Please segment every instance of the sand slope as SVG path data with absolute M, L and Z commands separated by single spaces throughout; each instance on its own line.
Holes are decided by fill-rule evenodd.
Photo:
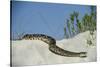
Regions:
M 12 64 L 15 65 L 32 65 L 47 64 L 55 64 L 68 63 L 81 62 L 85 62 L 96 61 L 96 38 L 94 41 L 93 39 L 93 44 L 94 42 L 95 46 L 91 47 L 88 47 L 86 43 L 87 43 L 86 40 L 88 37 L 89 39 L 89 31 L 86 32 L 82 33 L 81 33 L 72 38 L 68 39 L 64 39 L 59 41 L 57 41 L 57 45 L 62 48 L 67 50 L 77 52 L 84 51 L 88 52 L 87 56 L 86 58 L 72 57 L 66 57 L 57 55 L 48 50 L 48 44 L 45 43 L 41 41 L 37 40 L 24 40 L 16 41 L 12 41 Z M 95 34 L 96 36 L 96 31 Z

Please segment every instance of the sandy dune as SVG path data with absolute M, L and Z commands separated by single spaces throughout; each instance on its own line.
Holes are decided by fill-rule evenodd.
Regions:
M 41 41 L 37 40 L 26 40 L 12 41 L 12 64 L 15 65 L 33 65 L 48 64 L 54 64 L 69 63 L 84 62 L 89 62 L 96 61 L 96 38 L 95 39 L 94 41 L 93 39 L 93 44 L 94 42 L 95 46 L 87 46 L 87 44 L 86 39 L 89 38 L 89 31 L 86 32 L 82 33 L 81 33 L 72 38 L 68 39 L 64 39 L 59 41 L 57 41 L 57 45 L 62 48 L 66 50 L 67 50 L 75 52 L 79 52 L 84 51 L 88 52 L 87 55 L 87 57 L 86 58 L 74 57 L 66 57 L 57 55 L 48 50 L 48 44 L 45 43 Z M 96 31 L 95 34 L 96 36 Z

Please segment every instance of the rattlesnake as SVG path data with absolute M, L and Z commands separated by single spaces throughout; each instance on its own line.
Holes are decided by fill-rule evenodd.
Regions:
M 73 52 L 65 50 L 61 48 L 56 45 L 56 40 L 50 36 L 49 36 L 42 34 L 27 34 L 23 36 L 22 39 L 29 40 L 40 40 L 48 44 L 49 46 L 49 50 L 54 53 L 61 56 L 72 57 L 86 57 L 87 52 Z

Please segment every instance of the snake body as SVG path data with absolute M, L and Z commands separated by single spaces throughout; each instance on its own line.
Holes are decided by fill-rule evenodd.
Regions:
M 27 34 L 23 36 L 22 39 L 29 40 L 40 40 L 48 44 L 49 46 L 49 50 L 54 53 L 61 56 L 72 57 L 86 57 L 86 52 L 73 52 L 65 50 L 61 48 L 56 45 L 56 40 L 50 36 L 49 36 L 42 34 Z

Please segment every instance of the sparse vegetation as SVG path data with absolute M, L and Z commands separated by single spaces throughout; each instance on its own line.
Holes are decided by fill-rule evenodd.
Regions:
M 68 31 L 67 32 L 69 32 L 69 34 L 66 35 L 69 36 L 67 38 L 72 36 L 75 36 L 76 34 L 81 33 L 86 31 L 90 31 L 90 36 L 92 37 L 92 39 L 87 39 L 87 43 L 88 45 L 93 45 L 93 43 L 92 43 L 92 39 L 95 39 L 93 38 L 94 35 L 93 33 L 94 33 L 94 31 L 96 31 L 96 7 L 93 6 L 90 7 L 91 11 L 89 14 L 86 13 L 86 14 L 82 17 L 82 19 L 77 18 L 79 17 L 79 12 L 74 11 L 73 13 L 70 14 L 70 18 L 69 19 L 67 19 L 67 22 L 66 22 L 67 26 L 66 27 L 68 28 Z M 66 32 L 66 30 L 64 32 Z M 76 20 L 76 21 L 75 21 Z M 75 23 L 76 22 L 76 23 Z

